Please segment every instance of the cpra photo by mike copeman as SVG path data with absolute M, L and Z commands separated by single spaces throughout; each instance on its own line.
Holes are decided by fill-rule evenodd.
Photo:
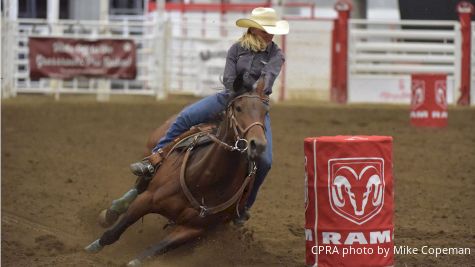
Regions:
M 354 247 L 350 245 L 348 246 L 338 246 L 322 245 L 320 246 L 312 246 L 312 253 L 317 255 L 331 255 L 336 254 L 340 255 L 344 258 L 353 255 L 371 255 L 376 254 L 380 255 L 384 257 L 388 257 L 391 253 L 395 255 L 428 255 L 436 258 L 445 256 L 446 255 L 472 255 L 472 249 L 470 248 L 453 247 L 449 248 L 445 247 L 435 247 L 425 246 L 419 247 L 399 246 L 395 246 L 391 249 L 390 247 L 384 247 L 380 246 L 372 247 L 358 246 Z

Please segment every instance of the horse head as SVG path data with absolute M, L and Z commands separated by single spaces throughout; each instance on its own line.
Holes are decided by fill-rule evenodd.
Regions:
M 264 92 L 264 76 L 262 76 L 255 82 L 249 83 L 250 79 L 246 79 L 246 74 L 237 77 L 233 85 L 233 92 L 231 100 L 228 105 L 226 112 L 227 116 L 230 120 L 230 126 L 234 131 L 238 146 L 242 148 L 247 148 L 247 152 L 249 157 L 254 160 L 265 150 L 267 143 L 265 132 L 265 117 L 269 110 L 268 102 L 269 102 L 268 96 Z

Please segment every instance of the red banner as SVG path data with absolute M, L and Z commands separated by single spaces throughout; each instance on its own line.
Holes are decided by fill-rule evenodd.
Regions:
M 471 42 L 472 38 L 471 33 L 472 33 L 471 26 L 471 18 L 474 13 L 475 9 L 471 2 L 466 1 L 462 1 L 457 4 L 457 10 L 459 15 L 461 38 L 462 36 L 462 44 L 461 67 L 460 65 L 461 73 L 460 96 L 458 100 L 457 99 L 457 104 L 462 105 L 470 105 L 470 98 L 475 97 L 470 95 L 470 87 L 471 59 L 471 52 L 472 46 Z
M 394 210 L 392 166 L 392 137 L 384 136 L 337 136 L 331 137 L 306 138 L 304 142 L 306 169 L 306 203 L 305 207 L 306 265 L 327 267 L 336 266 L 389 266 L 394 265 L 393 237 L 394 231 L 393 218 Z
M 410 111 L 411 124 L 415 126 L 430 127 L 443 127 L 447 126 L 447 120 L 448 116 L 447 109 L 447 97 L 446 74 L 413 74 L 411 78 L 412 80 L 411 113 Z
M 93 41 L 83 39 L 29 37 L 29 48 L 30 78 L 35 79 L 43 78 L 70 79 L 77 76 L 100 77 L 123 79 L 135 79 L 136 75 L 136 47 L 133 40 L 115 39 L 102 39 Z

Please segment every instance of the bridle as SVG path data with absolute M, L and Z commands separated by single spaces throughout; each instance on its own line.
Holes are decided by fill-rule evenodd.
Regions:
M 248 142 L 245 138 L 250 129 L 256 126 L 261 127 L 264 132 L 266 131 L 265 126 L 263 123 L 256 121 L 250 124 L 246 127 L 244 127 L 240 124 L 236 118 L 233 108 L 236 100 L 244 98 L 257 98 L 261 100 L 263 104 L 267 104 L 269 100 L 268 97 L 263 97 L 256 95 L 239 95 L 231 100 L 228 104 L 226 108 L 226 116 L 229 121 L 229 127 L 233 129 L 235 136 L 236 140 L 234 146 L 232 146 L 217 138 L 216 136 L 210 135 L 211 139 L 231 151 L 238 151 L 244 153 L 248 148 Z
M 265 127 L 263 123 L 257 121 L 252 123 L 245 128 L 241 126 L 241 125 L 237 120 L 234 113 L 233 107 L 236 100 L 244 98 L 259 98 L 263 103 L 266 99 L 257 95 L 241 95 L 237 97 L 236 97 L 232 100 L 230 102 L 227 107 L 227 111 L 231 124 L 230 122 L 230 127 L 232 127 L 234 131 L 237 138 L 241 138 L 245 137 L 248 132 L 252 127 L 256 126 L 260 126 L 263 130 L 265 133 Z

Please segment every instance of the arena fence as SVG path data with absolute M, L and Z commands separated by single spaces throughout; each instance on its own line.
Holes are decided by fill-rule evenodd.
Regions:
M 442 73 L 447 75 L 448 99 L 449 103 L 454 103 L 454 99 L 457 99 L 457 93 L 454 89 L 460 87 L 461 40 L 459 23 L 455 21 L 418 21 L 412 20 L 390 21 L 375 21 L 355 19 L 349 19 L 348 46 L 348 102 L 371 102 L 410 103 L 410 75 L 416 73 Z
M 163 98 L 168 94 L 182 94 L 207 95 L 223 87 L 220 81 L 228 47 L 243 33 L 243 29 L 235 27 L 233 21 L 247 15 L 250 7 L 245 6 L 237 10 L 204 9 L 200 6 L 188 5 L 179 5 L 175 8 L 169 8 L 164 19 L 159 20 L 155 14 L 136 20 L 114 17 L 112 21 L 76 21 L 60 20 L 54 23 L 43 20 L 20 19 L 15 21 L 2 21 L 2 68 L 4 76 L 2 82 L 2 97 L 14 96 L 18 93 L 51 93 L 58 96 L 63 93 L 82 93 L 97 94 L 99 98 L 106 98 L 111 94 L 134 94 L 147 95 Z M 460 82 L 461 48 L 460 23 L 453 21 L 375 21 L 350 19 L 348 40 L 348 102 L 410 103 L 410 75 L 414 73 L 443 73 L 448 75 L 447 83 L 448 101 L 452 104 L 457 99 Z M 83 38 L 90 39 L 108 38 L 133 39 L 137 46 L 137 78 L 133 80 L 78 78 L 67 80 L 44 79 L 34 80 L 29 79 L 28 40 L 30 36 Z M 330 56 L 333 25 L 332 20 L 315 18 L 312 5 L 306 17 L 285 17 L 291 24 L 292 34 L 276 40 L 286 53 L 286 63 L 279 80 L 275 85 L 273 97 L 280 100 L 301 98 L 329 100 L 331 60 Z M 475 51 L 472 51 L 472 95 L 474 95 L 475 66 Z

